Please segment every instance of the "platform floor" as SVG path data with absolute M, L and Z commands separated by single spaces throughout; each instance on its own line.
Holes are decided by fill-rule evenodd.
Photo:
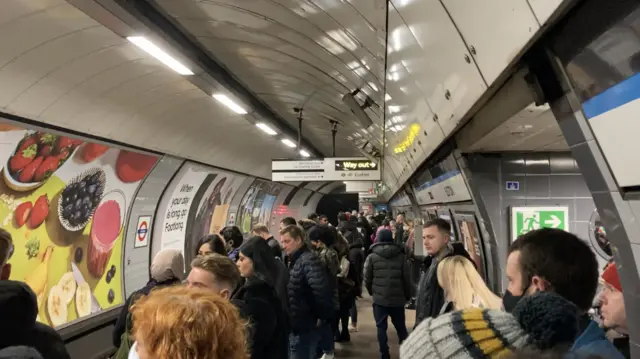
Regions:
M 365 297 L 358 299 L 357 305 L 358 309 L 358 332 L 351 332 L 351 341 L 347 343 L 336 343 L 336 358 L 339 359 L 371 359 L 380 358 L 375 323 L 373 316 L 372 301 L 371 297 L 365 294 Z M 389 343 L 391 358 L 395 359 L 399 359 L 399 348 L 397 335 L 393 326 L 389 319 L 387 334 L 389 339 Z M 415 314 L 415 310 L 406 310 L 406 323 L 409 333 L 414 324 Z

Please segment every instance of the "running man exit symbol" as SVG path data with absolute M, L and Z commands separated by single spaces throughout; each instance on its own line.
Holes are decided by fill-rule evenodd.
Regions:
M 530 231 L 542 228 L 554 228 L 568 231 L 568 207 L 512 207 L 511 211 L 512 233 L 512 240 L 515 240 L 517 237 Z

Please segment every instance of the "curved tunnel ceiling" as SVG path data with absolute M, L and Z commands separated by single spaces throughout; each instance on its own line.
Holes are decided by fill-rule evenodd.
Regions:
M 265 178 L 270 178 L 271 158 L 293 157 L 297 154 L 272 137 L 268 136 L 249 122 L 220 104 L 186 78 L 177 74 L 64 0 L 12 1 L 3 1 L 0 16 L 0 111 L 113 140 Z
M 336 156 L 351 156 L 360 153 L 346 137 L 361 126 L 357 125 L 350 110 L 342 101 L 343 94 L 362 88 L 361 100 L 366 93 L 378 106 L 383 106 L 384 63 L 386 36 L 385 26 L 386 2 L 382 0 L 350 2 L 337 0 L 305 1 L 283 0 L 209 0 L 203 1 L 145 0 L 206 51 L 208 56 L 224 67 L 258 98 L 270 107 L 293 128 L 297 128 L 298 121 L 293 109 L 298 106 L 304 109 L 303 136 L 326 155 L 331 155 L 332 147 L 330 119 L 340 123 L 336 144 Z M 370 117 L 381 126 L 381 111 L 370 111 Z

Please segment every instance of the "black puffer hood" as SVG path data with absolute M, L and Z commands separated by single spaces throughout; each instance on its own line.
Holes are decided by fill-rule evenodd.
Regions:
M 371 251 L 385 258 L 392 258 L 396 256 L 400 255 L 404 253 L 404 248 L 398 244 L 392 243 L 376 243 L 371 247 Z
M 5 342 L 10 343 L 12 338 L 23 335 L 34 328 L 37 315 L 38 314 L 36 297 L 32 290 L 24 283 L 10 280 L 2 280 L 0 283 L 0 318 L 3 318 L 0 322 L 0 347 L 2 347 L 1 343 Z

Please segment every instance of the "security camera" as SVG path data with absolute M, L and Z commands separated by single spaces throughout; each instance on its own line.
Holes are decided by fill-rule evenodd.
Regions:
M 356 90 L 343 95 L 342 100 L 344 104 L 348 107 L 355 116 L 356 121 L 365 128 L 367 128 L 373 124 L 373 122 L 370 118 L 365 112 L 362 105 L 359 104 L 355 97 L 359 93 L 359 89 Z M 365 101 L 365 105 L 371 106 Z

